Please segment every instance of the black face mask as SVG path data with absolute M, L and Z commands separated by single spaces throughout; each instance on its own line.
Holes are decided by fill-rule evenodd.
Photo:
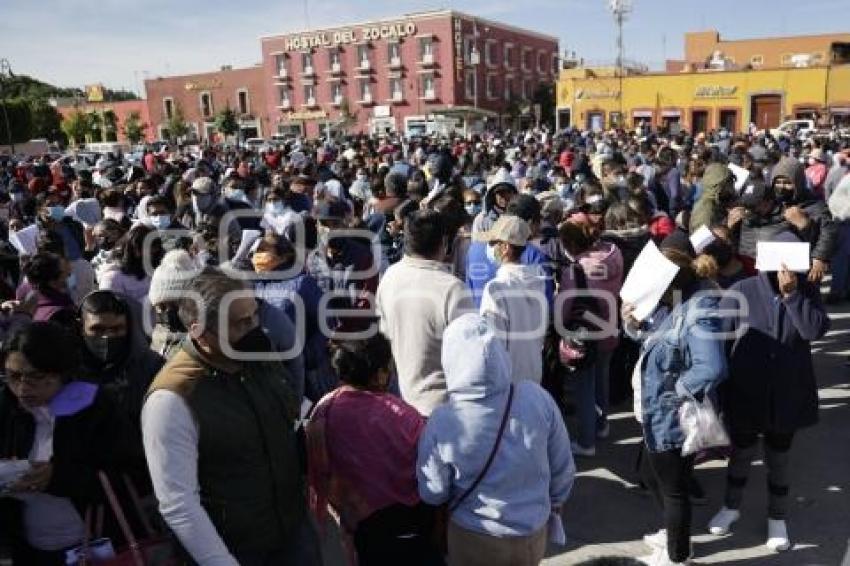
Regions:
M 93 357 L 105 365 L 114 365 L 125 360 L 129 351 L 129 340 L 127 335 L 122 336 L 84 336 L 86 347 Z
M 249 353 L 268 353 L 273 351 L 272 344 L 261 327 L 257 326 L 232 345 L 233 349 L 238 352 Z
M 777 196 L 778 200 L 784 204 L 792 204 L 796 199 L 796 194 L 794 190 L 783 190 L 777 192 Z
M 186 333 L 187 330 L 179 317 L 178 311 L 178 307 L 169 307 L 164 311 L 157 312 L 157 321 L 168 328 L 170 332 L 179 333 Z

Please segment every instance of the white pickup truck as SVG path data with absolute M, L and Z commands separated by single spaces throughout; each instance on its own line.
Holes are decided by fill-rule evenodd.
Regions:
M 770 133 L 774 138 L 787 137 L 793 137 L 795 136 L 799 139 L 806 139 L 818 131 L 814 120 L 808 119 L 800 119 L 798 120 L 792 120 L 781 123 L 777 128 L 770 129 Z

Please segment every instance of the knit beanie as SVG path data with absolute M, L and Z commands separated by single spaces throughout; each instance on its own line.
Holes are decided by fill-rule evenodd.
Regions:
M 160 264 L 156 269 L 152 277 L 149 293 L 150 304 L 155 305 L 168 301 L 173 301 L 177 299 L 177 294 L 186 290 L 199 270 L 192 256 L 186 251 L 182 249 L 174 249 L 165 254 Z

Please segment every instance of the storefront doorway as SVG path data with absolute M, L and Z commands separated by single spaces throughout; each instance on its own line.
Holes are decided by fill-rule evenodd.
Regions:
M 757 95 L 752 97 L 751 106 L 751 121 L 754 122 L 759 130 L 764 130 L 778 126 L 781 120 L 781 95 L 774 94 L 768 95 Z
M 738 127 L 738 110 L 721 110 L 719 117 L 719 127 L 733 133 L 737 131 Z
M 691 129 L 693 134 L 702 133 L 706 133 L 708 130 L 708 111 L 704 110 L 693 110 L 691 116 Z
M 600 112 L 589 112 L 587 118 L 587 125 L 589 130 L 594 131 L 602 131 L 604 128 L 604 114 Z

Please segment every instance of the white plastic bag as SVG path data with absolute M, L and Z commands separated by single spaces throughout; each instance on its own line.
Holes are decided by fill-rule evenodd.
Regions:
M 707 394 L 702 403 L 692 397 L 685 400 L 679 408 L 679 419 L 681 428 L 685 435 L 685 440 L 680 453 L 684 456 L 692 455 L 709 448 L 726 446 L 730 444 L 729 437 Z
M 553 511 L 550 515 L 547 528 L 548 530 L 548 541 L 553 544 L 559 546 L 566 546 L 566 536 L 562 520 L 560 514 Z

